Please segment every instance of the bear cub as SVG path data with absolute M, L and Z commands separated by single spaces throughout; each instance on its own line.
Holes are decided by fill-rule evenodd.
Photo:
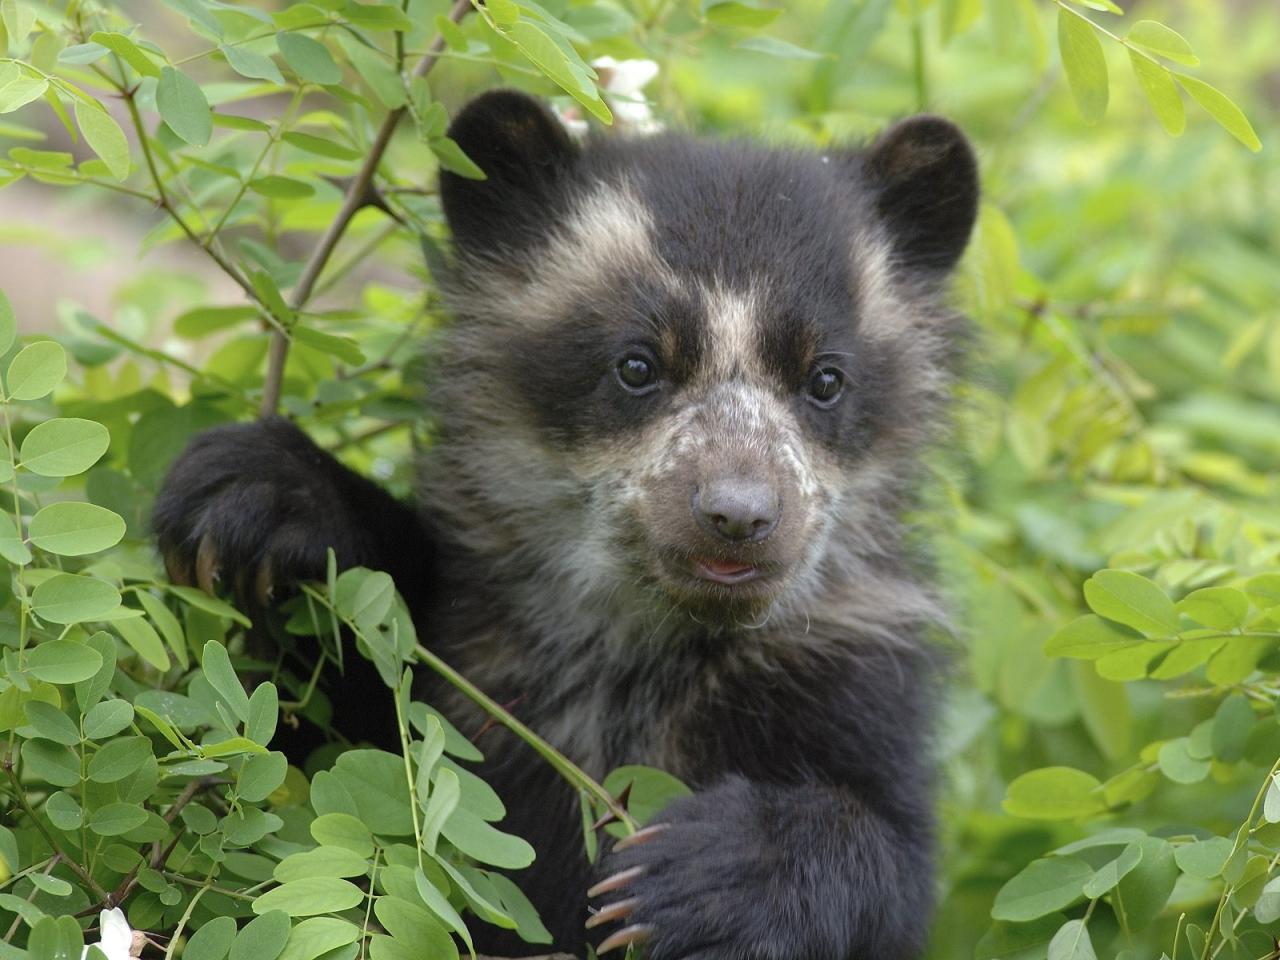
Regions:
M 486 733 L 481 774 L 507 802 L 506 828 L 534 844 L 537 862 L 515 875 L 563 951 L 638 943 L 651 960 L 909 960 L 922 951 L 933 892 L 930 725 L 939 669 L 925 636 L 942 614 L 899 518 L 914 502 L 920 452 L 943 420 L 966 323 L 945 302 L 946 281 L 969 239 L 979 197 L 975 158 L 963 134 L 946 120 L 922 115 L 896 124 L 868 147 L 813 152 L 665 134 L 574 143 L 548 109 L 522 94 L 494 91 L 457 115 L 449 133 L 488 176 L 480 181 L 443 173 L 440 192 L 454 247 L 443 289 L 453 320 L 431 349 L 430 446 L 421 454 L 419 502 L 405 505 L 344 467 L 284 419 L 220 427 L 199 436 L 171 469 L 153 515 L 158 541 L 174 580 L 209 585 L 216 576 L 246 598 L 323 573 L 329 546 L 341 565 L 380 568 L 393 574 L 426 643 L 596 778 L 625 763 L 664 767 L 694 788 L 593 870 L 583 854 L 577 798 L 540 759 L 504 731 Z M 449 687 L 424 676 L 427 698 L 467 732 L 484 719 Z M 387 691 L 344 687 L 341 697 L 366 716 Z M 534 951 L 499 931 L 477 943 L 486 954 Z

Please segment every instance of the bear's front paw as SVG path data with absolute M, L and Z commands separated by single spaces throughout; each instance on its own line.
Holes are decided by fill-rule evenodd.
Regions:
M 597 948 L 600 953 L 631 944 L 643 944 L 648 960 L 748 960 L 779 955 L 778 947 L 789 937 L 785 926 L 795 922 L 783 899 L 790 895 L 782 865 L 770 851 L 776 849 L 740 782 L 677 800 L 660 813 L 653 824 L 618 842 L 604 864 L 603 879 L 587 892 L 597 903 L 587 924 L 590 929 L 613 929 Z
M 276 585 L 324 576 L 327 549 L 332 546 L 340 556 L 355 553 L 359 534 L 331 477 L 336 464 L 297 427 L 281 419 L 213 428 L 197 437 L 172 466 L 157 499 L 152 524 L 171 579 L 179 584 L 195 584 L 210 592 L 222 585 L 244 606 L 266 605 Z

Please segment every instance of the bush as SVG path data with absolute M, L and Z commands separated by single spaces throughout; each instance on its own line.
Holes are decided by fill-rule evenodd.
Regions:
M 648 122 L 617 68 L 588 68 L 599 57 L 655 59 L 654 116 L 712 132 L 744 131 L 816 145 L 867 135 L 893 116 L 930 106 L 959 119 L 982 149 L 987 199 L 956 293 L 981 326 L 981 364 L 962 393 L 956 443 L 936 458 L 929 529 L 965 635 L 941 739 L 946 874 L 931 956 L 941 958 L 1271 957 L 1280 931 L 1280 518 L 1280 326 L 1274 167 L 1253 156 L 1259 136 L 1239 108 L 1200 75 L 1237 94 L 1266 136 L 1277 124 L 1264 81 L 1280 32 L 1265 3 L 1148 5 L 1154 15 L 1177 15 L 1210 66 L 1172 29 L 1099 2 L 811 0 L 781 10 L 752 2 L 457 2 L 246 4 L 169 0 L 136 30 L 127 4 L 2 2 L 0 136 L 15 143 L 0 162 L 0 185 L 63 196 L 111 224 L 146 221 L 142 252 L 173 243 L 202 251 L 213 272 L 138 263 L 113 292 L 110 318 L 59 302 L 61 331 L 0 301 L 0 495 L 1 585 L 0 958 L 77 956 L 101 909 L 116 905 L 166 953 L 200 960 L 455 956 L 470 945 L 469 924 L 499 923 L 536 944 L 547 938 L 525 897 L 497 869 L 527 864 L 533 850 L 500 829 L 501 803 L 466 767 L 479 749 L 407 689 L 408 666 L 439 670 L 528 740 L 581 791 L 587 849 L 597 846 L 596 820 L 628 831 L 682 787 L 660 772 L 628 767 L 597 785 L 422 647 L 387 575 L 358 569 L 307 587 L 291 607 L 289 633 L 304 639 L 267 663 L 245 648 L 246 616 L 215 596 L 167 581 L 146 536 L 156 483 L 194 432 L 279 407 L 350 464 L 407 495 L 410 446 L 430 440 L 418 417 L 413 359 L 440 316 L 431 269 L 445 253 L 435 171 L 478 172 L 445 133 L 451 107 L 499 82 L 552 97 L 569 120 Z M 323 747 L 301 770 L 271 748 L 278 723 L 326 725 L 338 668 L 352 654 L 372 659 L 396 704 L 401 752 Z

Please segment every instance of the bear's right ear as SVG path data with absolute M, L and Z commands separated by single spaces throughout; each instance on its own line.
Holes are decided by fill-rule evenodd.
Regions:
M 442 170 L 439 185 L 444 210 L 458 249 L 476 252 L 524 246 L 544 235 L 567 200 L 567 177 L 579 153 L 562 124 L 537 100 L 515 91 L 493 91 L 474 99 L 454 119 L 447 133 L 487 176 L 484 180 L 470 179 Z

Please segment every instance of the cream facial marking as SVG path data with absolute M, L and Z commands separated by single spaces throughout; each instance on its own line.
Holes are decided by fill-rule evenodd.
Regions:
M 753 288 L 746 291 L 731 290 L 719 283 L 700 284 L 700 292 L 710 341 L 704 364 L 704 382 L 715 383 L 739 376 L 751 376 L 760 374 L 760 363 L 757 330 L 763 300 Z

